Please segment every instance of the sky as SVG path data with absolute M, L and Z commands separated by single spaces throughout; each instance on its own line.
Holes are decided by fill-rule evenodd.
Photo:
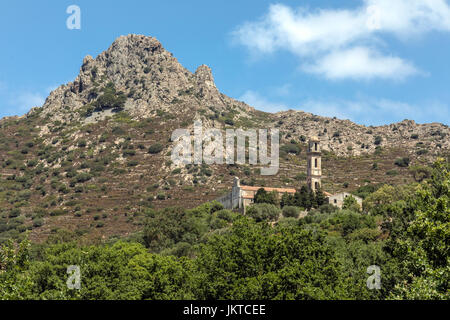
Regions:
M 202 64 L 211 66 L 218 89 L 229 96 L 245 102 L 263 111 L 274 112 L 291 109 L 305 111 L 324 116 L 346 119 L 365 125 L 382 125 L 409 119 L 420 123 L 439 122 L 449 125 L 450 118 L 450 0 L 299 0 L 295 1 L 239 0 L 180 0 L 150 1 L 134 0 L 120 1 L 48 0 L 32 1 L 3 1 L 0 5 L 0 117 L 25 114 L 32 106 L 41 106 L 51 90 L 76 78 L 85 55 L 96 56 L 108 48 L 117 37 L 133 33 L 156 37 L 184 66 L 193 72 Z M 75 22 L 72 11 L 66 11 L 73 4 L 80 9 L 79 29 L 67 27 Z

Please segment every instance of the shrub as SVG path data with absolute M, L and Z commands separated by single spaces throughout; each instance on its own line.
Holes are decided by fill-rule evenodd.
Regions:
M 272 204 L 265 203 L 261 203 L 259 204 L 254 204 L 250 206 L 247 210 L 246 214 L 257 221 L 257 222 L 262 221 L 274 221 L 278 219 L 280 215 L 281 211 L 278 207 Z
M 411 140 L 412 139 L 416 140 L 419 139 L 419 135 L 417 134 L 412 134 L 411 136 Z
M 151 154 L 155 154 L 159 153 L 163 150 L 164 146 L 162 144 L 158 143 L 151 145 L 149 148 L 148 152 Z
M 51 212 L 50 211 L 50 216 L 59 216 L 63 215 L 67 213 L 65 210 L 61 209 L 57 209 L 55 210 Z
M 278 198 L 278 194 L 275 192 L 268 192 L 263 188 L 259 188 L 254 197 L 254 201 L 256 204 L 261 203 L 266 203 L 275 205 L 279 204 Z
M 286 218 L 285 216 L 284 218 L 282 218 L 277 222 L 277 226 L 284 228 L 295 227 L 299 225 L 299 220 L 295 218 L 291 217 Z
M 20 216 L 21 212 L 22 211 L 18 208 L 15 208 L 11 210 L 9 214 L 9 218 L 14 218 Z
M 82 148 L 86 147 L 87 143 L 85 140 L 82 140 L 78 142 L 78 147 Z
M 398 171 L 396 170 L 390 170 L 386 172 L 386 176 L 387 175 L 391 176 L 398 175 Z
M 228 125 L 233 126 L 234 125 L 234 121 L 231 119 L 228 118 L 224 120 L 224 123 Z
M 376 229 L 366 228 L 362 228 L 356 230 L 349 234 L 348 234 L 347 238 L 352 241 L 361 240 L 367 243 L 375 241 L 380 235 L 381 233 L 382 232 Z
M 134 156 L 136 153 L 136 151 L 131 149 L 128 149 L 123 151 L 123 156 L 125 157 L 130 156 Z
M 75 181 L 78 183 L 83 183 L 88 181 L 91 180 L 92 177 L 91 174 L 87 173 L 80 173 L 75 177 Z
M 424 149 L 420 149 L 422 150 L 417 150 L 416 153 L 418 155 L 424 155 L 428 153 L 428 150 Z
M 227 222 L 226 221 L 221 219 L 217 217 L 212 217 L 209 224 L 211 229 L 214 230 L 223 228 L 227 226 Z
M 160 193 L 157 195 L 157 199 L 160 200 L 165 200 L 166 199 L 166 195 L 164 193 Z
M 283 216 L 287 218 L 291 217 L 294 218 L 298 218 L 300 213 L 300 209 L 298 207 L 292 206 L 285 206 L 282 210 Z
M 127 162 L 127 166 L 129 167 L 133 167 L 138 165 L 138 161 L 134 160 L 131 160 Z
M 374 142 L 375 145 L 380 145 L 382 141 L 382 137 L 380 136 L 376 136 Z
M 352 196 L 349 196 L 345 198 L 343 204 L 343 209 L 346 209 L 358 212 L 360 211 L 360 207 L 356 199 Z
M 107 109 L 112 109 L 117 112 L 123 110 L 127 97 L 121 92 L 117 93 L 115 89 L 114 84 L 110 82 L 103 90 L 103 94 L 96 101 L 91 104 L 95 109 L 95 111 L 101 111 Z
M 44 223 L 43 219 L 35 219 L 33 222 L 33 227 L 36 228 L 40 227 L 44 225 Z
M 396 165 L 400 167 L 408 167 L 410 162 L 410 159 L 407 157 L 402 157 L 404 158 L 400 158 L 396 159 L 395 164 Z
M 33 159 L 31 161 L 30 159 L 27 163 L 27 166 L 30 167 L 35 167 L 37 164 L 37 160 Z
M 118 126 L 117 126 L 112 129 L 112 133 L 116 135 L 122 135 L 126 133 L 124 129 L 122 127 Z
M 290 143 L 291 144 L 287 144 L 280 147 L 281 151 L 288 153 L 299 155 L 301 151 L 298 145 Z
M 416 182 L 421 182 L 425 179 L 427 179 L 431 177 L 431 169 L 427 167 L 423 166 L 414 166 L 410 168 L 410 172 L 411 172 Z
M 327 203 L 322 205 L 318 208 L 321 214 L 322 213 L 333 213 L 339 210 L 337 207 L 331 204 Z
M 224 205 L 223 207 L 222 203 L 216 201 L 212 201 L 214 202 L 211 202 L 211 206 L 210 211 L 211 214 L 222 210 L 224 209 Z
M 298 174 L 294 177 L 295 180 L 304 181 L 307 179 L 307 174 L 303 172 L 302 172 Z
M 228 222 L 231 222 L 233 219 L 233 212 L 229 210 L 225 209 L 221 209 L 223 210 L 216 211 L 215 214 L 218 218 L 224 220 Z

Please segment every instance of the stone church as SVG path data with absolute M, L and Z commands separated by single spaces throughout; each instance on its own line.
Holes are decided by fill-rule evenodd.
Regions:
M 280 199 L 284 193 L 295 194 L 297 190 L 294 188 L 279 188 L 250 186 L 241 186 L 239 177 L 235 177 L 231 192 L 215 200 L 223 204 L 224 208 L 232 210 L 237 209 L 244 211 L 246 207 L 254 202 L 254 197 L 257 191 L 262 188 L 268 192 L 277 192 Z M 307 156 L 307 185 L 310 190 L 315 191 L 321 187 L 322 172 L 321 161 L 321 146 L 319 138 L 314 136 L 310 138 L 308 145 Z M 345 192 L 332 195 L 330 193 L 324 192 L 325 195 L 328 199 L 329 203 L 341 208 L 342 208 L 345 198 L 351 195 Z M 352 195 L 357 201 L 360 206 L 362 206 L 362 199 L 353 195 Z

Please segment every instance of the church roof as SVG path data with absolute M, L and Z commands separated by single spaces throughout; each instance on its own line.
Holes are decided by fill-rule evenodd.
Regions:
M 262 188 L 266 191 L 269 192 L 275 191 L 281 193 L 295 193 L 296 191 L 296 189 L 290 188 L 276 188 L 266 187 L 248 186 L 241 186 L 241 190 L 248 191 L 257 191 Z

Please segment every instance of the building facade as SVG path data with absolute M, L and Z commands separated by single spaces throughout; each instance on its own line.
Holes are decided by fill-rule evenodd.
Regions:
M 239 177 L 235 177 L 231 193 L 229 193 L 215 200 L 221 203 L 225 209 L 231 209 L 229 210 L 238 209 L 244 212 L 246 207 L 254 202 L 254 198 L 258 190 L 262 188 L 268 192 L 276 191 L 280 199 L 284 193 L 292 194 L 296 194 L 296 189 L 292 188 L 274 188 L 268 187 L 246 186 L 241 186 Z
M 321 162 L 321 149 L 320 140 L 316 137 L 311 137 L 308 145 L 307 156 L 307 185 L 310 190 L 315 191 L 321 188 L 321 179 L 322 175 Z
M 356 196 L 346 192 L 342 192 L 334 195 L 332 195 L 327 199 L 329 199 L 329 203 L 342 209 L 344 202 L 344 201 L 347 197 L 352 196 L 357 202 L 362 209 L 362 202 L 363 202 L 362 198 Z
M 234 210 L 236 209 L 245 212 L 245 208 L 254 202 L 254 197 L 257 191 L 261 188 L 268 192 L 276 191 L 280 199 L 284 193 L 295 194 L 297 189 L 293 188 L 275 188 L 267 187 L 245 186 L 241 186 L 239 177 L 235 177 L 231 192 L 215 200 L 223 204 L 225 209 Z M 318 137 L 312 136 L 308 144 L 307 155 L 307 184 L 309 189 L 315 192 L 322 187 L 321 145 Z M 344 192 L 333 195 L 323 191 L 330 204 L 342 208 L 345 198 L 352 195 L 356 200 L 358 204 L 362 207 L 362 199 L 349 193 Z

